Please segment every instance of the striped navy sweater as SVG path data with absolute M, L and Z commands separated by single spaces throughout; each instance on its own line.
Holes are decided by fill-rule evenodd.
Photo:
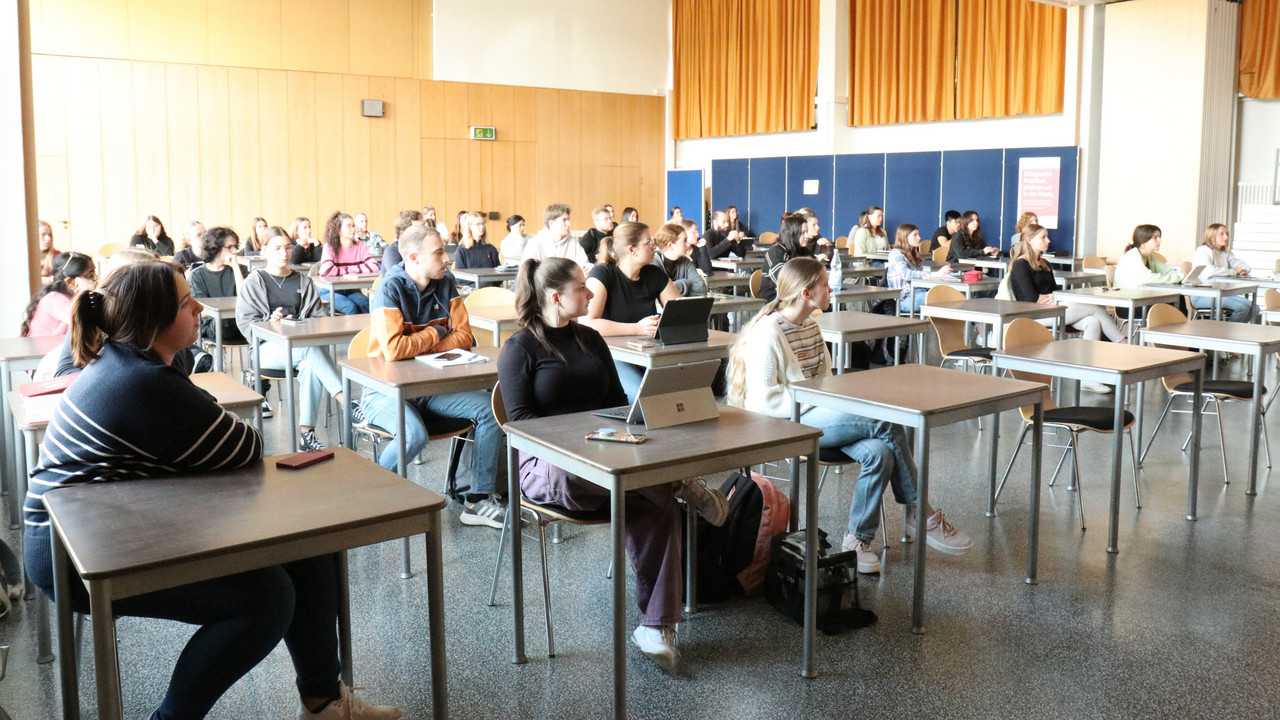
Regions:
M 66 391 L 48 427 L 41 449 L 39 465 L 33 470 L 24 506 L 27 529 L 47 532 L 49 521 L 42 497 L 45 492 L 66 485 L 167 476 L 248 465 L 261 459 L 262 440 L 257 430 L 221 408 L 208 393 L 195 386 L 184 373 L 133 347 L 108 341 L 98 359 L 90 363 Z

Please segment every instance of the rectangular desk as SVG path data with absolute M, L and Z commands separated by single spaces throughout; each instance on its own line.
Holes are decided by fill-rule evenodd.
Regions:
M 1054 270 L 1053 273 L 1056 285 L 1068 290 L 1076 287 L 1097 286 L 1105 285 L 1107 281 L 1105 270 L 1084 269 L 1082 270 Z
M 842 266 L 841 271 L 842 283 L 851 281 L 856 282 L 864 282 L 868 280 L 883 278 L 886 274 L 886 269 L 882 267 L 876 267 L 865 264 L 856 264 L 851 262 Z
M 998 349 L 1003 347 L 1003 331 L 1006 324 L 1017 318 L 1026 318 L 1034 320 L 1053 319 L 1057 328 L 1056 335 L 1060 336 L 1064 325 L 1065 307 L 1056 305 L 1044 305 L 1036 303 L 996 300 L 992 298 L 975 298 L 962 301 L 933 304 L 925 303 L 920 308 L 923 318 L 936 317 L 992 325 L 996 332 L 994 347 Z
M 727 273 L 714 273 L 705 278 L 708 289 L 713 292 L 718 291 L 730 291 L 734 294 L 740 294 L 740 289 L 749 287 L 749 277 L 745 276 Z
M 792 385 L 793 419 L 799 422 L 801 404 L 808 404 L 902 425 L 915 430 L 915 460 L 918 471 L 918 496 L 913 601 L 913 631 L 924 633 L 924 579 L 927 517 L 923 509 L 928 504 L 930 433 L 935 428 L 965 420 L 1031 405 L 1035 407 L 1033 423 L 1033 448 L 1027 571 L 1026 582 L 1035 584 L 1037 572 L 1038 530 L 1042 426 L 1042 405 L 1047 389 L 1044 384 L 971 373 L 916 364 L 908 364 L 804 381 Z M 998 444 L 998 425 L 993 417 L 990 445 L 988 516 L 993 516 Z
M 518 271 L 514 270 L 500 270 L 496 268 L 469 268 L 465 269 L 450 269 L 454 277 L 457 281 L 473 283 L 476 288 L 494 286 L 501 286 L 505 283 L 516 279 Z
M 1256 299 L 1258 284 L 1215 279 L 1204 285 L 1156 284 L 1145 286 L 1155 289 L 1176 292 L 1189 298 L 1208 298 L 1212 303 L 1213 320 L 1222 320 L 1222 298 L 1230 296 L 1250 295 L 1256 305 Z
M 627 345 L 628 341 L 645 340 L 652 340 L 652 338 L 637 336 L 620 336 L 604 338 L 614 360 L 625 362 L 646 368 L 704 361 L 726 359 L 737 337 L 734 333 L 714 330 L 709 330 L 708 342 L 702 342 L 662 345 L 641 349 L 632 348 Z
M 1128 334 L 1128 340 L 1132 344 L 1134 340 L 1136 323 L 1132 321 L 1138 309 L 1161 303 L 1176 303 L 1181 293 L 1154 289 L 1151 285 L 1143 288 L 1124 289 L 1104 287 L 1092 287 L 1061 290 L 1054 293 L 1055 302 L 1063 304 L 1087 304 L 1105 307 L 1126 309 L 1130 318 Z
M 382 276 L 378 273 L 365 273 L 367 274 L 323 276 L 318 274 L 311 279 L 318 289 L 325 289 L 330 292 L 329 305 L 330 317 L 335 315 L 335 304 L 331 295 L 337 292 L 371 288 Z
M 517 328 L 518 312 L 514 305 L 486 305 L 474 307 L 468 306 L 467 310 L 471 326 L 487 330 L 493 334 L 493 347 L 499 347 L 501 343 L 501 333 L 509 330 L 513 331 Z
M 979 293 L 994 293 L 998 290 L 1000 281 L 995 279 L 986 279 L 973 283 L 964 282 L 957 279 L 944 280 L 937 278 L 916 278 L 909 281 L 913 292 L 917 289 L 927 289 L 937 286 L 946 286 L 954 288 L 967 298 L 972 298 Z
M 714 269 L 726 270 L 736 274 L 744 274 L 748 275 L 754 271 L 763 268 L 765 264 L 765 259 L 762 257 L 758 258 L 736 259 L 723 258 L 712 260 L 711 264 Z
M 1051 264 L 1067 270 L 1079 270 L 1082 266 L 1083 258 L 1079 258 L 1068 256 L 1044 255 L 1042 257 Z
M 831 303 L 838 309 L 846 309 L 850 303 L 859 302 L 865 302 L 869 304 L 882 300 L 898 300 L 901 290 L 896 288 L 884 288 L 871 285 L 853 284 L 855 285 L 844 285 L 840 290 L 831 292 Z
M 478 348 L 472 351 L 490 359 L 486 362 L 469 364 L 450 368 L 436 368 L 415 359 L 388 361 L 379 356 L 340 360 L 339 367 L 342 375 L 344 399 L 352 397 L 352 384 L 357 383 L 393 399 L 396 410 L 396 427 L 383 429 L 394 434 L 398 457 L 398 473 L 407 479 L 408 459 L 405 444 L 405 401 L 416 398 L 478 390 L 490 390 L 497 383 L 498 348 Z M 351 402 L 344 402 L 342 426 L 347 447 L 354 449 L 354 435 L 351 431 Z M 401 578 L 406 579 L 412 577 L 408 541 L 404 540 Z
M 234 320 L 238 298 L 234 296 L 229 297 L 215 297 L 202 298 L 198 301 L 203 305 L 202 315 L 213 319 L 215 331 L 215 341 L 214 370 L 222 373 L 224 369 L 223 330 L 223 321 L 228 319 Z
M 623 551 L 626 524 L 624 499 L 626 491 L 785 458 L 796 458 L 792 468 L 793 500 L 799 487 L 799 456 L 817 457 L 818 429 L 721 405 L 719 419 L 648 431 L 649 441 L 640 446 L 586 441 L 584 435 L 599 428 L 613 426 L 624 429 L 625 423 L 599 417 L 587 412 L 506 423 L 508 446 L 509 517 L 520 518 L 520 495 L 517 451 L 523 451 L 611 491 L 613 577 L 612 582 L 614 695 L 613 716 L 626 718 L 626 561 Z M 802 677 L 815 677 L 817 530 L 816 462 L 807 464 L 806 489 L 807 547 Z M 525 664 L 521 532 L 511 532 L 514 637 L 512 662 Z M 798 510 L 793 504 L 793 519 Z
M 14 494 L 24 469 L 19 463 L 16 448 L 20 446 L 9 405 L 9 396 L 14 387 L 12 375 L 16 372 L 35 370 L 44 356 L 62 345 L 64 336 L 51 337 L 23 337 L 0 339 L 0 402 L 4 406 L 0 411 L 3 415 L 3 466 L 0 470 L 5 477 L 5 487 L 9 493 L 9 513 L 10 529 L 20 528 L 22 498 Z
M 67 572 L 71 566 L 89 588 L 99 711 L 101 718 L 119 719 L 123 714 L 112 603 L 116 600 L 241 572 L 336 552 L 339 566 L 339 633 L 344 682 L 352 686 L 349 597 L 347 591 L 347 549 L 425 533 L 428 562 L 428 620 L 434 717 L 448 717 L 441 547 L 438 516 L 446 499 L 373 465 L 354 453 L 337 447 L 334 459 L 302 470 L 277 470 L 274 457 L 244 468 L 169 479 L 135 480 L 66 487 L 44 495 L 52 523 L 64 714 L 78 717 L 78 689 Z M 405 635 L 416 636 L 420 623 L 410 623 Z
M 931 326 L 927 320 L 853 311 L 823 313 L 814 317 L 824 341 L 836 345 L 835 373 L 842 374 L 847 361 L 845 348 L 848 343 L 886 338 L 898 338 L 914 334 L 919 336 L 918 348 L 919 362 L 924 363 L 924 334 Z M 900 347 L 895 347 L 895 365 L 900 361 Z
M 1242 353 L 1253 356 L 1253 403 L 1249 457 L 1249 477 L 1245 494 L 1256 495 L 1258 455 L 1263 417 L 1263 390 L 1267 356 L 1280 350 L 1280 328 L 1261 325 L 1205 320 L 1193 320 L 1185 323 L 1144 328 L 1140 333 L 1144 343 L 1194 348 L 1198 350 Z
M 298 435 L 297 430 L 297 400 L 294 385 L 295 373 L 292 351 L 297 348 L 330 346 L 349 343 L 360 331 L 369 327 L 369 316 L 361 314 L 337 317 L 317 317 L 297 322 L 261 321 L 251 324 L 251 345 L 252 367 L 255 379 L 255 390 L 261 393 L 261 374 L 260 343 L 265 342 L 282 346 L 289 361 L 285 363 L 285 392 L 287 409 L 288 431 L 291 451 L 297 452 Z
M 731 332 L 736 332 L 743 325 L 742 318 L 743 314 L 757 312 L 768 303 L 764 299 L 747 296 L 728 295 L 709 292 L 708 296 L 715 298 L 711 311 L 711 315 L 723 314 L 729 317 L 730 321 L 729 325 Z
M 1079 339 L 1069 339 L 993 352 L 995 370 L 1014 370 L 1116 386 L 1113 396 L 1113 444 L 1108 553 L 1118 553 L 1118 519 L 1122 461 L 1123 433 L 1117 430 L 1124 427 L 1124 386 L 1183 372 L 1191 373 L 1195 383 L 1193 418 L 1193 452 L 1190 463 L 1187 520 L 1195 520 L 1199 461 L 1204 354 Z M 1142 393 L 1137 393 L 1136 415 L 1141 417 Z
M 1007 270 L 1010 261 L 1006 258 L 996 257 L 983 257 L 960 260 L 955 263 L 958 266 L 971 266 L 975 268 L 986 270 L 994 270 L 997 277 L 1001 277 Z

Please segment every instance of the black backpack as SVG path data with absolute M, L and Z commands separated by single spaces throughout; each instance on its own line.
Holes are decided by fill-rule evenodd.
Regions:
M 825 532 L 819 529 L 819 552 L 817 575 L 817 628 L 825 634 L 834 635 L 846 629 L 867 627 L 879 619 L 875 613 L 860 606 L 857 587 L 856 552 L 850 551 L 828 554 L 830 546 Z M 773 550 L 766 584 L 768 602 L 799 624 L 804 625 L 804 587 L 805 529 L 792 533 L 779 533 L 773 540 Z
M 731 474 L 720 487 L 729 499 L 728 517 L 722 527 L 715 527 L 699 516 L 697 524 L 697 551 L 696 566 L 699 603 L 719 603 L 741 595 L 762 592 L 764 576 L 767 571 L 769 542 L 779 528 L 785 529 L 790 514 L 788 498 L 767 479 L 757 474 L 754 478 L 740 470 Z

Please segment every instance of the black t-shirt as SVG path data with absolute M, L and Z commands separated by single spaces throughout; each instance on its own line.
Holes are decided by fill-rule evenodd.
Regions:
M 298 318 L 301 307 L 301 274 L 297 272 L 292 272 L 284 278 L 274 276 L 264 271 L 260 271 L 264 276 L 264 282 L 269 308 L 273 311 L 277 308 L 281 308 L 284 316 Z
M 646 265 L 641 268 L 638 279 L 634 282 L 625 276 L 615 263 L 593 266 L 588 278 L 594 278 L 604 286 L 607 292 L 606 302 L 602 317 L 607 320 L 623 323 L 634 323 L 657 313 L 655 302 L 670 281 L 661 268 L 653 265 Z
M 508 418 L 513 421 L 571 413 L 625 405 L 627 401 L 606 343 L 594 329 L 571 322 L 564 328 L 545 328 L 546 341 L 555 351 L 545 346 L 527 329 L 519 331 L 505 343 L 498 362 L 498 374 Z
M 579 239 L 579 243 L 588 257 L 589 262 L 595 263 L 601 240 L 611 234 L 605 233 L 593 227 L 585 232 L 583 236 Z
M 1010 287 L 1011 293 L 1015 300 L 1023 302 L 1039 302 L 1039 296 L 1053 294 L 1056 289 L 1056 284 L 1052 270 L 1034 270 L 1027 260 L 1020 258 L 1012 263 L 1009 270 L 1010 276 Z
M 494 246 L 483 242 L 476 242 L 470 249 L 459 245 L 454 255 L 457 269 L 480 268 L 490 268 L 497 267 L 499 263 L 498 252 Z
M 322 243 L 316 243 L 310 246 L 305 246 L 301 244 L 295 245 L 291 253 L 290 262 L 293 264 L 307 264 L 319 262 L 322 256 L 323 248 Z
M 949 242 L 951 234 L 945 225 L 944 225 L 935 230 L 930 239 L 937 243 L 943 240 Z

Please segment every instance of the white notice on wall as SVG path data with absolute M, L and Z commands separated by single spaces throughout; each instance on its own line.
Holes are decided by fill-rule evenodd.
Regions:
M 803 181 L 803 195 L 817 195 L 819 192 L 819 179 L 809 179 Z
M 1024 212 L 1036 213 L 1040 226 L 1055 230 L 1058 226 L 1058 213 L 1060 190 L 1061 159 L 1057 157 L 1024 157 L 1019 160 L 1018 187 L 1018 205 L 1017 212 L 1019 216 Z

